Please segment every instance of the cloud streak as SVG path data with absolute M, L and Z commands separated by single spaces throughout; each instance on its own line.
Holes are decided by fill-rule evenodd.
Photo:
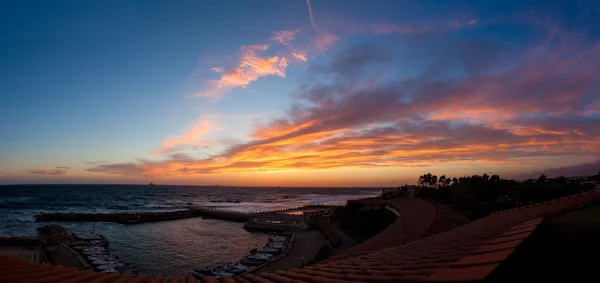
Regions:
M 109 163 L 109 161 L 82 161 L 82 163 L 89 165 L 96 165 L 105 163 Z
M 312 9 L 311 1 L 310 0 L 306 0 L 306 3 L 309 15 L 310 21 L 312 26 L 315 30 L 319 30 L 319 28 L 314 19 L 314 15 Z
M 39 169 L 35 170 L 27 171 L 28 173 L 38 175 L 66 175 L 67 171 L 66 170 L 56 169 Z
M 475 19 L 465 21 L 459 21 L 455 20 L 441 25 L 401 25 L 393 23 L 386 23 L 372 24 L 368 25 L 368 29 L 373 33 L 377 35 L 382 34 L 393 34 L 416 35 L 435 33 L 444 32 L 462 29 L 467 27 L 477 25 L 477 20 Z

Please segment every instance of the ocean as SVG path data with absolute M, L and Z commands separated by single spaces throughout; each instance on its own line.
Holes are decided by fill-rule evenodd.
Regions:
M 36 223 L 33 219 L 34 214 L 56 212 L 93 212 L 98 213 L 168 211 L 204 206 L 244 211 L 253 211 L 278 208 L 290 208 L 313 204 L 342 205 L 348 200 L 377 196 L 381 189 L 347 188 L 289 188 L 169 186 L 103 185 L 18 185 L 16 186 L 0 186 L 0 236 L 33 236 L 37 234 L 36 228 L 51 223 Z M 123 261 L 132 265 L 139 269 L 141 273 L 186 276 L 194 267 L 214 266 L 240 259 L 248 254 L 249 250 L 263 246 L 269 235 L 261 233 L 251 233 L 243 230 L 243 224 L 213 219 L 191 218 L 178 220 L 130 225 L 103 222 L 93 223 L 82 222 L 54 223 L 59 224 L 72 231 L 95 231 L 103 234 L 109 239 L 111 252 L 116 253 Z

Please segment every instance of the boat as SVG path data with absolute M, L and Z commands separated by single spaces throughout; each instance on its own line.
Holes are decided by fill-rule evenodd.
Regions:
M 268 259 L 272 258 L 274 256 L 272 254 L 264 253 L 257 253 L 253 254 L 253 255 L 267 258 Z
M 193 276 L 199 279 L 201 279 L 207 276 L 210 276 L 214 278 L 215 279 L 219 279 L 219 274 L 213 271 L 214 270 L 202 269 L 195 269 L 192 273 Z
M 268 260 L 261 260 L 255 259 L 245 258 L 241 261 L 246 265 L 254 266 L 258 266 L 263 264 Z
M 272 254 L 274 255 L 279 253 L 280 251 L 279 249 L 269 248 L 261 248 L 257 249 L 253 249 L 251 252 L 252 254 L 257 253 L 263 253 Z
M 269 248 L 277 249 L 281 249 L 285 246 L 284 245 L 283 243 L 270 243 L 266 246 Z
M 223 268 L 224 271 L 231 273 L 235 275 L 238 275 L 245 272 L 247 269 L 247 267 L 243 265 L 239 264 L 237 264 L 244 267 L 242 268 L 236 265 L 230 265 Z
M 269 257 L 266 256 L 262 254 L 252 254 L 254 255 L 250 255 L 246 257 L 246 259 L 261 260 L 265 260 L 263 261 L 269 260 Z
M 234 273 L 230 272 L 226 271 L 228 270 L 222 269 L 216 269 L 214 272 L 220 276 L 230 276 L 228 277 L 234 276 Z
M 287 238 L 283 236 L 273 236 L 269 238 L 269 241 L 272 242 L 286 242 L 287 240 Z
M 246 271 L 248 268 L 248 267 L 242 264 L 238 264 L 240 263 L 232 265 L 230 266 L 233 268 L 234 268 Z

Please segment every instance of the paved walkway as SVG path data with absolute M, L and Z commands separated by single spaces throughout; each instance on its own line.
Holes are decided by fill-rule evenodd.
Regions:
M 334 256 L 339 254 L 355 245 L 355 241 L 331 223 L 330 222 L 331 227 L 335 230 L 340 237 L 342 242 L 340 246 L 334 249 L 330 256 Z
M 47 253 L 47 257 L 50 263 L 54 265 L 68 267 L 73 267 L 81 270 L 85 269 L 77 259 L 75 255 L 69 250 L 61 245 L 57 245 L 55 250 L 52 251 L 48 250 Z
M 322 235 L 320 231 L 305 231 L 296 233 L 294 242 L 292 245 L 292 249 L 288 255 L 266 266 L 255 271 L 256 272 L 274 272 L 278 270 L 302 267 L 303 263 L 302 257 L 304 260 L 304 264 L 306 264 L 312 260 L 317 254 L 320 248 L 324 245 L 328 243 L 327 239 Z

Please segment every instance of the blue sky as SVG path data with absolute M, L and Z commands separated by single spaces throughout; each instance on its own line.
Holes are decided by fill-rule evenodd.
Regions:
M 156 179 L 166 183 L 228 183 L 234 176 L 249 183 L 279 185 L 262 181 L 264 172 L 269 172 L 273 179 L 288 185 L 314 184 L 312 175 L 331 185 L 381 185 L 397 179 L 410 181 L 424 170 L 471 174 L 478 168 L 509 174 L 549 168 L 547 160 L 561 160 L 557 167 L 593 162 L 598 158 L 594 122 L 598 122 L 598 85 L 586 75 L 596 74 L 600 3 L 592 1 L 311 1 L 312 12 L 304 0 L 284 1 L 3 1 L 0 5 L 0 162 L 0 183 L 75 182 L 143 182 Z M 411 148 L 393 149 L 379 140 L 350 149 L 342 154 L 388 151 L 386 159 L 374 154 L 370 160 L 327 165 L 320 160 L 290 165 L 292 158 L 309 158 L 319 151 L 323 156 L 340 154 L 318 146 L 341 136 L 355 141 L 368 130 L 385 127 L 402 130 L 403 140 L 415 141 Z M 427 139 L 407 130 L 409 126 L 463 128 L 484 125 L 478 135 L 512 136 L 505 141 L 483 143 L 490 153 L 467 156 L 454 144 L 433 145 L 443 158 L 415 154 L 434 141 L 453 141 L 455 137 L 430 135 Z M 359 100 L 357 90 L 392 89 L 398 93 L 394 101 L 418 103 L 429 96 L 429 106 L 400 107 L 377 104 L 383 114 L 361 122 L 361 113 L 351 104 Z M 524 81 L 513 88 L 498 89 L 493 94 L 474 91 L 471 86 L 498 86 L 491 82 L 513 77 Z M 378 177 L 367 181 L 344 180 L 337 169 Z M 455 99 L 437 107 L 430 107 L 447 94 L 460 93 Z M 352 122 L 331 126 L 325 123 L 346 114 Z M 261 130 L 279 136 L 274 144 L 265 143 Z M 546 88 L 543 83 L 561 76 L 562 85 Z M 524 90 L 530 98 L 518 103 L 514 94 Z M 571 62 L 588 62 L 572 65 L 557 60 L 567 53 Z M 251 154 L 257 145 L 270 160 Z M 565 125 L 566 116 L 584 120 L 580 123 Z M 472 94 L 465 99 L 474 103 L 458 103 L 466 91 Z M 511 144 L 520 151 L 495 150 Z M 533 154 L 525 162 L 518 159 L 525 152 Z M 306 136 L 300 131 L 309 125 L 314 128 Z M 336 93 L 325 105 L 326 93 Z M 378 101 L 381 91 L 367 101 Z M 527 77 L 535 69 L 540 69 L 536 76 Z M 530 130 L 515 128 L 526 123 Z M 283 41 L 275 39 L 279 35 L 288 35 Z M 532 116 L 524 112 L 535 107 Z M 543 117 L 555 120 L 547 122 L 539 121 Z M 441 82 L 445 90 L 438 94 Z M 283 137 L 293 132 L 294 138 Z M 492 108 L 503 103 L 506 107 Z

